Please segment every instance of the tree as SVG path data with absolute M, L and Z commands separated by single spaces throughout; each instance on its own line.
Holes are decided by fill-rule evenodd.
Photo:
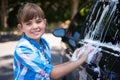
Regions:
M 77 12 L 78 10 L 80 0 L 71 0 L 71 20 Z
M 15 27 L 17 19 L 16 21 L 16 17 L 13 16 L 16 16 L 17 11 L 20 5 L 25 3 L 26 2 L 31 2 L 39 4 L 43 9 L 45 12 L 46 18 L 47 18 L 49 22 L 54 22 L 66 20 L 66 19 L 70 19 L 70 18 L 72 19 L 77 12 L 79 7 L 79 5 L 81 2 L 85 2 L 81 0 L 70 0 L 72 1 L 66 0 L 63 1 L 59 0 L 43 0 L 45 1 L 41 0 L 1 0 L 0 7 L 1 5 L 0 10 L 0 27 L 5 28 L 11 28 L 12 26 Z
M 7 28 L 7 17 L 8 13 L 7 12 L 8 0 L 1 0 L 1 7 L 0 11 L 1 9 L 0 13 L 1 23 L 1 27 Z

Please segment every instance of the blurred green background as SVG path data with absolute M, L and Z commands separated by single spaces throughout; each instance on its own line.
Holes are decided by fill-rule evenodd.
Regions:
M 90 0 L 1 0 L 0 11 L 0 31 L 11 31 L 16 30 L 17 22 L 17 20 L 16 15 L 19 8 L 19 7 L 27 2 L 30 2 L 38 4 L 41 6 L 44 12 L 48 22 L 48 27 L 46 28 L 51 29 L 52 29 L 57 27 L 61 25 L 60 24 L 64 23 L 64 22 L 69 20 L 70 21 L 76 13 L 82 4 L 83 5 L 85 3 L 87 3 L 85 2 Z M 84 13 L 81 14 L 84 15 Z

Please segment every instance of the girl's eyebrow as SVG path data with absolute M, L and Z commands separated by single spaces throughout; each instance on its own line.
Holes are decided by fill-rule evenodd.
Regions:
M 41 20 L 43 19 L 41 18 L 35 18 Z
M 42 20 L 42 18 L 37 17 L 35 18 L 32 19 L 38 20 Z
M 41 18 L 36 19 L 34 20 L 39 20 L 40 21 L 44 19 Z

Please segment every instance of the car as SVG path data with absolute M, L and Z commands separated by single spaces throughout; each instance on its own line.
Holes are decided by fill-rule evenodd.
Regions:
M 90 44 L 96 48 L 100 49 L 100 50 L 97 54 L 92 57 L 94 59 L 88 62 L 90 63 L 86 63 L 81 66 L 77 69 L 71 73 L 67 75 L 62 79 L 65 80 L 120 80 L 120 68 L 119 70 L 120 64 L 119 65 L 120 61 L 120 2 L 117 0 L 89 0 L 89 2 L 80 8 L 74 17 L 71 21 L 71 22 L 67 29 L 62 28 L 58 28 L 53 31 L 53 35 L 57 37 L 61 37 L 62 38 L 62 42 L 65 43 L 66 48 L 64 51 L 64 55 L 62 55 L 62 62 L 65 62 L 71 59 L 72 55 L 72 54 L 76 48 L 80 47 L 86 44 Z M 85 7 L 88 10 L 83 14 Z

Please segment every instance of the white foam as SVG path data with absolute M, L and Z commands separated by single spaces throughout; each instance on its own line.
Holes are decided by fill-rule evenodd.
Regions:
M 95 46 L 101 46 L 109 48 L 115 51 L 116 51 L 120 52 L 120 45 L 119 47 L 120 44 L 118 43 L 114 45 L 113 44 L 109 42 L 110 43 L 104 43 L 106 42 L 103 43 L 99 41 L 92 40 L 88 39 L 86 39 L 82 42 L 86 42 Z M 79 43 L 80 43 L 80 42 L 79 41 Z

